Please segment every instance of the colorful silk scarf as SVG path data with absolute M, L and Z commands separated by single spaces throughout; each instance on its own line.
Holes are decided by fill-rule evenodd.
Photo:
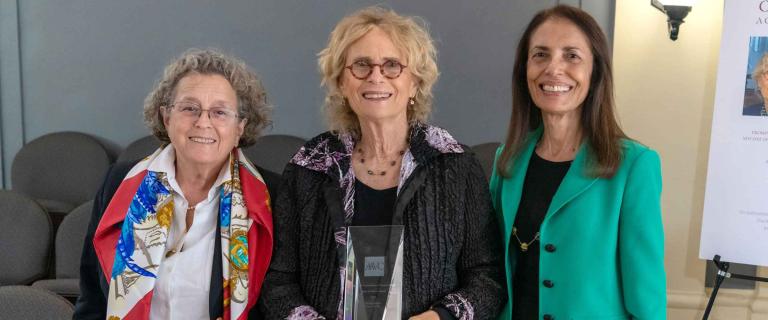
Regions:
M 168 248 L 167 240 L 174 211 L 173 199 L 165 172 L 148 171 L 149 166 L 161 152 L 162 148 L 134 166 L 123 180 L 106 209 L 94 236 L 94 247 L 109 286 L 107 320 L 148 319 L 156 276 Z M 267 189 L 262 177 L 239 149 L 233 149 L 229 163 L 231 179 L 224 182 L 220 189 L 219 218 L 223 270 L 224 319 L 247 319 L 248 311 L 255 305 L 271 257 L 272 247 L 272 219 Z

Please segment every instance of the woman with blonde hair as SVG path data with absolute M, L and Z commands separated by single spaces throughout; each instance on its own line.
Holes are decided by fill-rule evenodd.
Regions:
M 490 319 L 500 311 L 505 296 L 496 223 L 482 169 L 471 153 L 445 130 L 425 123 L 432 105 L 431 89 L 438 76 L 433 43 L 428 33 L 416 20 L 382 8 L 370 7 L 343 18 L 331 33 L 328 45 L 319 55 L 319 65 L 327 91 L 326 108 L 331 130 L 312 139 L 297 152 L 284 171 L 280 196 L 275 201 L 276 247 L 264 287 L 261 308 L 267 319 L 341 319 L 347 229 L 351 226 L 404 225 L 402 315 L 389 315 L 386 319 Z
M 760 97 L 760 101 L 761 102 L 744 107 L 742 114 L 748 116 L 768 116 L 768 53 L 765 53 L 754 68 L 752 74 L 752 78 L 755 82 L 758 94 Z

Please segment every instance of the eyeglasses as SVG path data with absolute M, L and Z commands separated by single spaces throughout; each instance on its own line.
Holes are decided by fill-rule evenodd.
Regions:
M 231 124 L 235 119 L 242 118 L 239 114 L 225 107 L 215 107 L 208 109 L 203 109 L 199 104 L 192 102 L 182 101 L 171 104 L 169 107 L 175 109 L 177 113 L 187 120 L 197 120 L 201 115 L 203 111 L 206 111 L 209 118 L 214 124 Z
M 365 80 L 372 74 L 374 67 L 378 66 L 382 75 L 387 78 L 391 79 L 395 79 L 399 77 L 406 66 L 395 60 L 388 60 L 381 64 L 376 64 L 363 60 L 359 60 L 344 68 L 351 70 L 350 71 L 354 78 L 361 80 Z

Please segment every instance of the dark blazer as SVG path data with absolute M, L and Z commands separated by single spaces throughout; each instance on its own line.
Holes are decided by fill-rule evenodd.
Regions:
M 404 226 L 403 283 L 403 319 L 433 308 L 447 310 L 455 317 L 465 319 L 490 319 L 497 315 L 506 300 L 498 229 L 483 171 L 475 157 L 443 130 L 435 127 L 421 126 L 412 129 L 410 145 L 414 168 L 404 162 L 403 167 L 414 171 L 404 180 L 396 199 L 392 224 Z M 284 319 L 293 313 L 310 307 L 328 319 L 336 319 L 340 298 L 340 267 L 343 263 L 338 252 L 339 247 L 334 239 L 335 232 L 346 225 L 343 201 L 346 190 L 341 187 L 340 175 L 348 176 L 352 146 L 332 133 L 325 133 L 309 141 L 285 168 L 280 194 L 274 202 L 274 233 L 276 237 L 272 261 L 263 286 L 259 305 L 265 319 Z
M 103 183 L 94 200 L 92 215 L 88 228 L 81 258 L 80 279 L 80 295 L 76 303 L 73 319 L 97 319 L 102 320 L 106 318 L 107 298 L 109 288 L 94 250 L 93 241 L 94 234 L 105 210 L 117 189 L 131 168 L 136 165 L 138 161 L 116 163 L 110 166 Z M 215 236 L 214 254 L 209 301 L 209 313 L 212 320 L 223 315 L 223 296 L 221 250 L 220 238 Z M 280 180 L 280 175 L 262 168 L 256 167 L 264 180 L 271 197 L 276 197 Z M 249 319 L 261 319 L 255 305 L 249 314 Z

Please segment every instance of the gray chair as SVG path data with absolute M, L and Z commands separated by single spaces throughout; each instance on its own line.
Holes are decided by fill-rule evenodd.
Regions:
M 94 138 L 86 134 L 74 132 L 58 132 L 45 135 L 33 140 L 22 147 L 13 160 L 11 173 L 12 189 L 31 196 L 50 212 L 66 214 L 77 206 L 92 199 L 102 182 L 103 177 L 111 161 L 104 147 Z
M 488 180 L 490 180 L 490 177 L 493 171 L 493 166 L 495 155 L 500 143 L 496 142 L 485 143 L 476 145 L 471 147 L 480 163 L 483 169 L 485 175 Z
M 126 148 L 118 157 L 116 161 L 118 162 L 127 161 L 140 160 L 150 155 L 157 149 L 160 147 L 161 143 L 158 139 L 151 135 L 149 135 L 136 140 L 129 144 Z
M 306 140 L 298 137 L 287 135 L 267 135 L 258 139 L 254 145 L 244 149 L 243 151 L 246 156 L 253 163 L 265 169 L 281 174 L 285 166 L 301 147 L 305 144 Z
M 74 311 L 73 305 L 65 299 L 49 291 L 43 289 L 26 286 L 5 286 L 0 288 L 0 318 L 7 320 L 22 320 L 35 319 L 58 320 L 67 320 L 72 319 Z
M 80 260 L 89 221 L 90 220 L 93 200 L 81 205 L 68 214 L 66 216 L 59 227 L 55 239 L 55 279 L 38 280 L 33 286 L 42 288 L 56 293 L 66 298 L 76 298 L 79 294 L 79 276 Z
M 28 284 L 43 277 L 47 274 L 52 234 L 52 224 L 50 218 L 44 209 L 37 203 L 25 195 L 10 190 L 0 190 L 0 285 Z

